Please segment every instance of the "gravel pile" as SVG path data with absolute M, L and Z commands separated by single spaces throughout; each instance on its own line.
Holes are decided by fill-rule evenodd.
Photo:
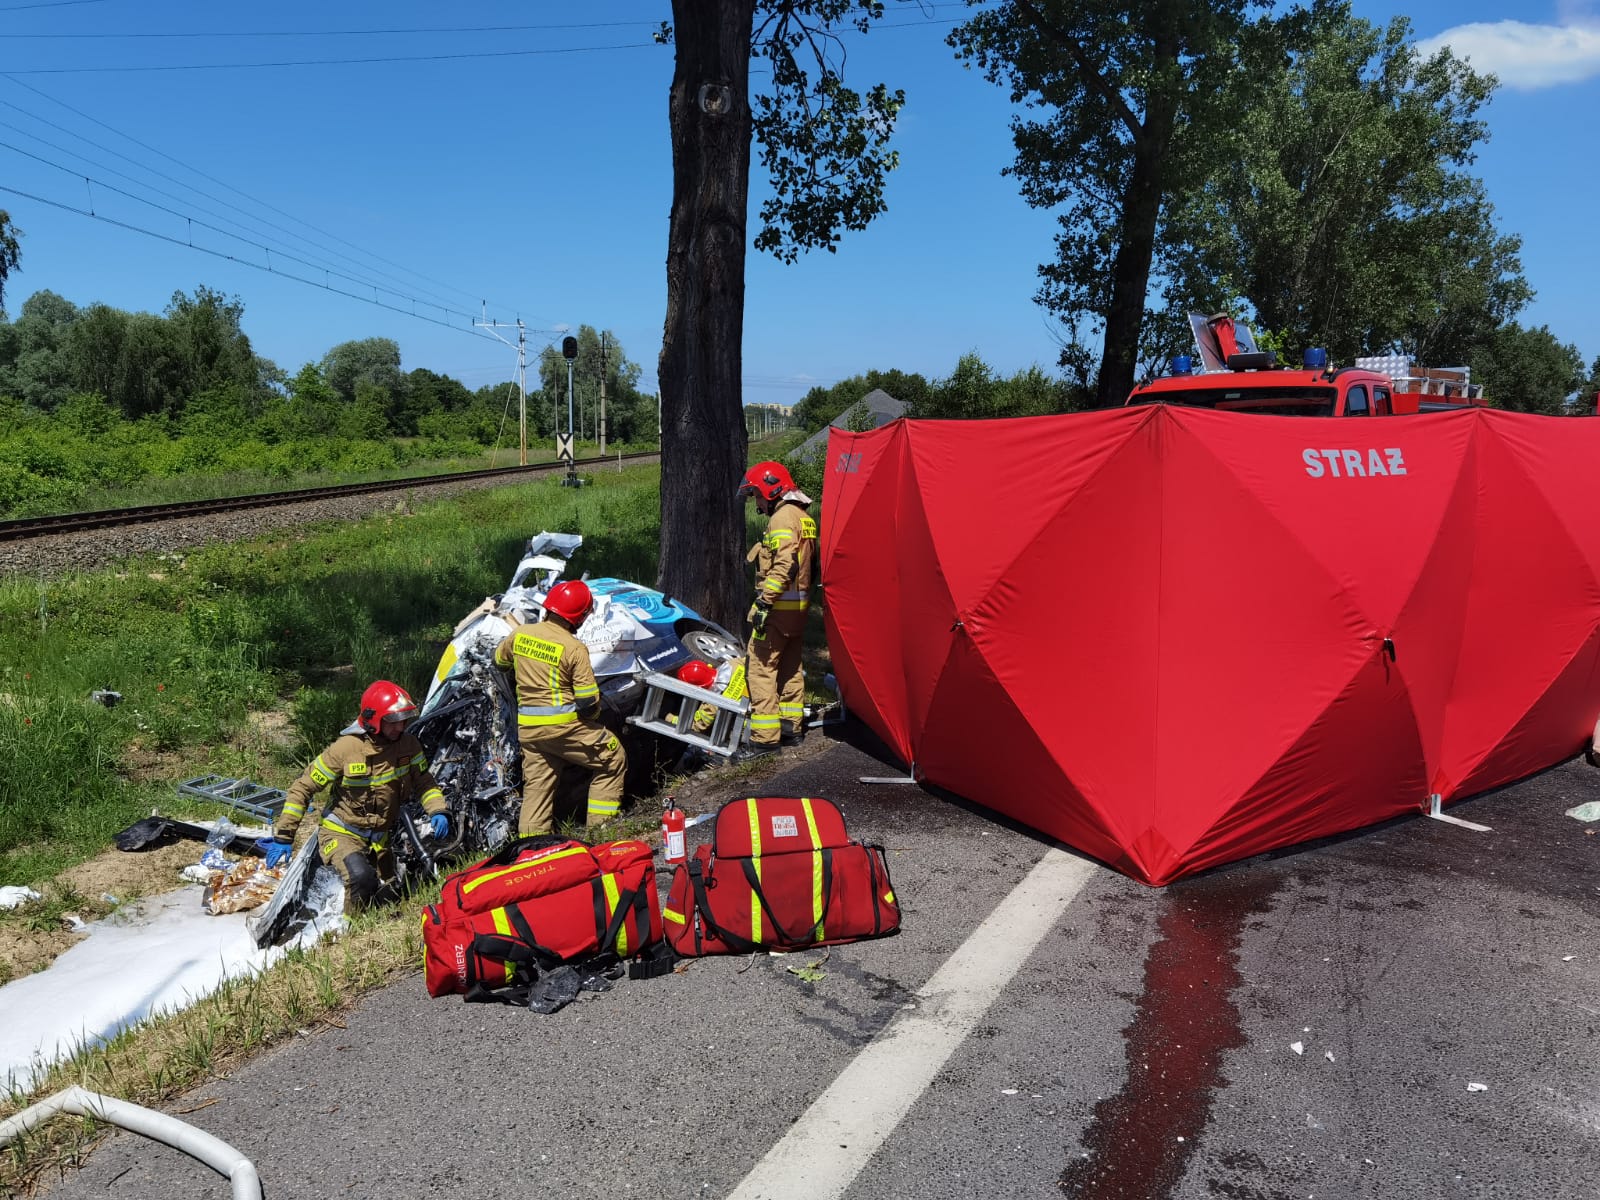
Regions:
M 379 512 L 406 512 L 418 501 L 437 499 L 472 490 L 507 485 L 508 480 L 492 478 L 435 484 L 396 491 L 309 501 L 249 510 L 0 542 L 0 574 L 50 575 L 97 568 L 134 556 L 184 552 L 208 543 L 243 540 L 281 529 L 316 522 L 354 520 Z

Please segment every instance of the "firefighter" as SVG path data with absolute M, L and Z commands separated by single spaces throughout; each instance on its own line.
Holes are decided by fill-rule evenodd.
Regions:
M 601 702 L 587 646 L 573 635 L 594 605 L 591 592 L 583 581 L 563 581 L 553 586 L 544 601 L 544 620 L 514 628 L 495 650 L 495 664 L 514 673 L 518 699 L 519 740 L 523 753 L 523 798 L 519 821 L 519 837 L 551 832 L 555 798 L 563 769 L 570 764 L 590 770 L 585 824 L 592 827 L 617 815 L 621 804 L 626 757 L 618 738 L 598 720 Z
M 418 800 L 428 815 L 434 838 L 447 838 L 451 824 L 448 803 L 429 771 L 424 749 L 407 728 L 418 712 L 408 692 L 393 682 L 382 680 L 372 683 L 362 694 L 357 721 L 346 727 L 289 788 L 272 838 L 257 842 L 270 869 L 286 858 L 314 794 L 331 786 L 331 798 L 316 834 L 321 856 L 345 881 L 348 906 L 354 911 L 373 903 L 383 883 L 394 879 L 395 863 L 390 842 L 403 802 Z
M 753 630 L 747 648 L 747 681 L 751 702 L 750 745 L 733 757 L 742 760 L 776 752 L 781 746 L 798 745 L 803 738 L 804 685 L 802 651 L 818 532 L 815 520 L 806 512 L 812 500 L 797 488 L 785 466 L 768 460 L 751 466 L 737 492 L 740 497 L 755 497 L 758 511 L 769 517 L 766 532 L 748 556 L 757 566 L 756 596 L 747 616 Z

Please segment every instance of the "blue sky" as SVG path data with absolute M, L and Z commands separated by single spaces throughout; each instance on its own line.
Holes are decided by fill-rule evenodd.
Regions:
M 342 340 L 382 335 L 399 341 L 405 366 L 447 371 L 474 386 L 511 378 L 515 354 L 470 327 L 486 299 L 489 317 L 546 330 L 583 323 L 613 330 L 653 391 L 665 302 L 664 262 L 671 180 L 666 103 L 673 52 L 650 44 L 650 27 L 671 14 L 667 1 L 470 8 L 404 1 L 228 6 L 173 0 L 0 0 L 0 184 L 266 266 L 267 252 L 111 190 L 119 187 L 186 215 L 273 245 L 273 268 L 309 276 L 439 318 L 448 328 L 0 191 L 0 203 L 24 231 L 22 268 L 6 289 L 12 316 L 31 292 L 48 287 L 74 301 L 160 312 L 173 292 L 203 283 L 242 298 L 255 348 L 291 372 Z M 881 80 L 907 90 L 886 214 L 831 254 L 811 254 L 792 267 L 750 253 L 743 371 L 746 403 L 794 403 L 806 390 L 877 366 L 946 375 L 969 348 L 1003 372 L 1056 362 L 1055 326 L 1033 302 L 1037 264 L 1051 255 L 1052 215 L 1027 208 L 1001 170 L 1011 159 L 1006 95 L 957 63 L 942 40 L 963 9 L 952 3 L 895 4 L 883 28 L 848 41 L 847 80 L 861 88 Z M 1466 0 L 1398 5 L 1356 1 L 1357 14 L 1376 21 L 1409 14 L 1420 39 L 1444 39 L 1505 81 L 1487 114 L 1493 135 L 1477 162 L 1504 231 L 1522 235 L 1524 271 L 1538 294 L 1522 321 L 1546 325 L 1592 360 L 1600 351 L 1600 243 L 1593 231 L 1600 179 L 1592 132 L 1600 113 L 1600 9 L 1594 4 L 1523 4 L 1510 21 L 1503 6 Z M 498 32 L 308 36 L 209 35 L 536 25 Z M 249 68 L 230 64 L 488 53 L 502 57 Z M 209 69 L 65 72 L 58 69 L 204 65 Z

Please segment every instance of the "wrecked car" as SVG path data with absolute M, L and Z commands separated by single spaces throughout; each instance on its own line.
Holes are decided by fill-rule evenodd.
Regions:
M 487 598 L 460 622 L 442 654 L 413 729 L 428 754 L 431 771 L 457 814 L 449 843 L 432 848 L 441 857 L 463 848 L 470 852 L 491 850 L 515 834 L 520 805 L 521 757 L 517 739 L 516 700 L 511 676 L 493 664 L 494 648 L 515 625 L 541 619 L 543 598 L 563 575 L 583 541 L 581 535 L 542 532 L 529 541 L 504 593 Z M 594 597 L 594 608 L 575 635 L 589 647 L 606 722 L 622 734 L 643 731 L 700 748 L 712 748 L 683 723 L 662 718 L 662 695 L 670 692 L 675 701 L 712 704 L 740 723 L 725 743 L 742 737 L 743 702 L 731 703 L 721 695 L 743 663 L 743 646 L 730 632 L 662 592 L 624 579 L 583 577 Z M 694 659 L 712 666 L 716 682 L 702 690 L 674 679 L 674 673 Z

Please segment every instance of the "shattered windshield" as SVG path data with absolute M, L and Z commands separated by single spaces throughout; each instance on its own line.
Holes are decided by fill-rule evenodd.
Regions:
M 1333 416 L 1337 391 L 1331 387 L 1273 386 L 1251 388 L 1237 387 L 1185 390 L 1161 394 L 1160 399 L 1168 403 L 1186 406 L 1277 415 L 1306 416 Z

